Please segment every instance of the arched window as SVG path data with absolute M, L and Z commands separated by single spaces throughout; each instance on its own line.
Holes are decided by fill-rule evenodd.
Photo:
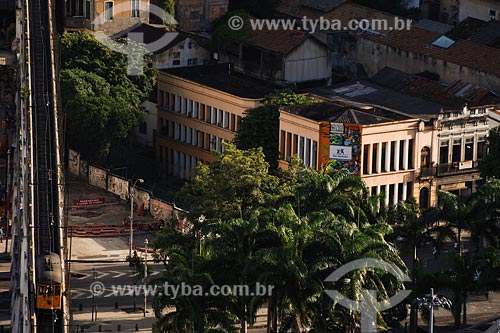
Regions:
M 426 187 L 425 187 L 420 190 L 419 200 L 420 208 L 421 209 L 425 209 L 429 207 L 429 189 Z
M 426 168 L 430 167 L 430 148 L 428 147 L 423 147 L 421 151 L 421 168 Z

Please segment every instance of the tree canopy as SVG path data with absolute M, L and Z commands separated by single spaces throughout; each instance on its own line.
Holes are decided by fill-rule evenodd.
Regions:
M 245 111 L 245 115 L 242 119 L 240 127 L 235 139 L 235 143 L 239 149 L 246 149 L 262 147 L 266 160 L 274 170 L 278 165 L 279 151 L 279 111 L 280 107 L 316 103 L 315 99 L 306 95 L 298 94 L 288 89 L 278 90 L 271 94 L 265 97 L 263 106 L 262 106 Z
M 164 262 L 166 271 L 157 283 L 161 286 L 165 281 L 175 284 L 184 281 L 201 285 L 244 285 L 252 289 L 258 284 L 273 287 L 272 292 L 264 295 L 232 293 L 223 297 L 201 297 L 183 296 L 174 300 L 162 295 L 155 297 L 155 312 L 159 319 L 158 330 L 185 332 L 196 326 L 195 331 L 210 332 L 216 325 L 222 333 L 231 331 L 231 324 L 239 326 L 240 333 L 246 332 L 247 325 L 255 320 L 256 311 L 267 302 L 270 332 L 277 333 L 280 322 L 282 331 L 301 332 L 307 327 L 323 332 L 334 327 L 344 330 L 355 328 L 360 316 L 341 307 L 323 291 L 334 288 L 353 299 L 360 299 L 362 289 L 373 289 L 383 298 L 403 288 L 402 284 L 389 274 L 364 267 L 348 274 L 349 285 L 341 281 L 334 283 L 325 282 L 325 278 L 336 269 L 354 260 L 368 257 L 384 260 L 406 271 L 406 267 L 394 246 L 384 239 L 393 230 L 376 212 L 359 177 L 355 177 L 342 170 L 332 174 L 323 174 L 311 169 L 296 169 L 295 164 L 279 178 L 271 175 L 261 148 L 238 150 L 233 144 L 227 144 L 217 160 L 209 165 L 198 165 L 194 182 L 184 186 L 183 195 L 192 204 L 188 218 L 194 225 L 189 233 L 183 234 L 168 227 L 162 229 L 153 245 L 158 250 L 157 259 Z M 384 319 L 379 317 L 380 327 L 385 327 Z M 168 314 L 163 313 L 167 306 L 171 309 Z
M 113 51 L 102 44 L 89 33 L 74 32 L 63 34 L 60 41 L 61 49 L 61 85 L 62 105 L 66 118 L 66 135 L 67 145 L 81 152 L 83 156 L 91 161 L 103 161 L 109 153 L 112 144 L 126 138 L 131 129 L 137 124 L 141 117 L 142 113 L 140 106 L 154 87 L 156 72 L 145 65 L 143 76 L 127 77 L 127 60 L 125 55 Z
M 500 158 L 500 127 L 495 127 L 489 131 L 488 139 L 487 140 L 489 152 L 483 158 L 479 163 L 479 169 L 483 178 L 490 177 L 500 178 L 500 169 L 498 165 Z

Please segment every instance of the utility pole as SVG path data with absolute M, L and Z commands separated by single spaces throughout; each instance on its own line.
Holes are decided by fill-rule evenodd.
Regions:
M 95 296 L 93 292 L 92 294 L 92 321 L 95 321 L 96 319 L 94 315 L 95 311 Z M 95 282 L 97 273 L 96 274 L 95 267 L 93 269 L 93 283 Z
M 144 180 L 140 178 L 135 181 L 131 187 L 129 196 L 130 198 L 130 237 L 129 254 L 129 258 L 133 257 L 132 256 L 133 238 L 133 202 L 135 186 L 136 186 L 137 182 L 142 183 L 144 183 Z
M 144 317 L 146 317 L 147 299 L 147 293 L 146 282 L 148 274 L 147 269 L 147 263 L 148 245 L 148 239 L 146 238 L 144 242 L 145 246 L 145 259 L 144 270 L 145 268 L 143 281 L 144 287 Z

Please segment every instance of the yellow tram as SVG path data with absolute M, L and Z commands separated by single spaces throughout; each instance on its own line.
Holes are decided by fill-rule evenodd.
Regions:
M 54 253 L 51 253 L 38 259 L 38 280 L 36 294 L 36 307 L 40 310 L 60 310 L 62 303 L 62 292 L 61 288 L 62 276 L 61 277 L 62 272 L 60 256 Z

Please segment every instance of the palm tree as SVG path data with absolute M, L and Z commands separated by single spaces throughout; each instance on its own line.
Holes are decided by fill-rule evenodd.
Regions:
M 235 332 L 234 323 L 235 317 L 226 309 L 223 301 L 216 297 L 200 297 L 194 294 L 186 295 L 173 295 L 171 290 L 166 289 L 167 285 L 178 287 L 182 285 L 192 286 L 202 286 L 208 289 L 214 282 L 206 268 L 206 259 L 198 254 L 198 246 L 192 234 L 183 234 L 174 229 L 164 228 L 157 236 L 152 246 L 159 250 L 159 254 L 155 255 L 155 259 L 164 263 L 165 269 L 159 278 L 152 280 L 149 284 L 155 284 L 158 290 L 153 300 L 153 308 L 158 321 L 155 325 L 155 332 L 173 332 L 188 333 L 206 331 L 219 327 L 226 332 Z
M 493 178 L 486 183 L 473 195 L 469 201 L 471 208 L 471 214 L 474 218 L 470 226 L 472 240 L 475 241 L 477 249 L 479 246 L 480 240 L 483 239 L 493 246 L 497 246 L 499 241 L 500 229 L 500 180 Z
M 208 257 L 208 268 L 215 281 L 221 285 L 235 285 L 252 286 L 256 284 L 263 269 L 262 263 L 267 249 L 279 246 L 281 241 L 275 229 L 272 225 L 260 224 L 267 219 L 262 219 L 262 215 L 267 215 L 266 211 L 257 209 L 248 214 L 249 218 L 245 220 L 239 219 L 234 219 L 227 221 L 217 221 L 207 224 L 206 230 L 210 233 L 205 245 Z M 264 303 L 265 298 L 247 295 L 236 295 L 228 300 L 228 307 L 239 319 L 242 333 L 247 332 L 248 322 L 252 322 L 258 309 Z
M 416 293 L 419 282 L 417 280 L 417 272 L 418 260 L 417 249 L 419 245 L 429 241 L 433 241 L 438 248 L 445 238 L 452 238 L 448 228 L 444 228 L 440 226 L 434 226 L 428 222 L 429 218 L 424 214 L 421 213 L 418 205 L 414 198 L 410 198 L 405 202 L 400 202 L 393 211 L 390 217 L 391 222 L 395 225 L 396 230 L 395 234 L 401 241 L 402 252 L 409 252 L 412 254 L 411 275 L 412 281 L 413 299 L 419 295 Z M 416 332 L 417 326 L 417 307 L 415 303 L 411 301 L 410 324 L 410 332 Z M 432 237 L 437 235 L 437 238 Z
M 445 191 L 438 191 L 438 195 L 439 199 L 437 208 L 428 209 L 425 216 L 425 220 L 429 223 L 436 224 L 436 229 L 440 239 L 453 235 L 458 245 L 458 251 L 460 255 L 463 251 L 462 236 L 463 231 L 470 229 L 472 222 L 474 218 L 471 214 L 471 208 L 470 199 L 462 198 L 455 194 Z
M 477 258 L 471 258 L 469 254 L 461 254 L 452 250 L 449 259 L 449 268 L 437 274 L 435 280 L 437 284 L 445 288 L 449 288 L 453 293 L 451 310 L 454 316 L 455 321 L 455 325 L 458 329 L 462 323 L 464 327 L 467 323 L 467 299 L 469 292 L 480 290 L 481 286 L 480 282 L 477 276 L 478 268 L 478 263 Z M 463 314 L 462 322 L 461 320 L 461 314 Z

